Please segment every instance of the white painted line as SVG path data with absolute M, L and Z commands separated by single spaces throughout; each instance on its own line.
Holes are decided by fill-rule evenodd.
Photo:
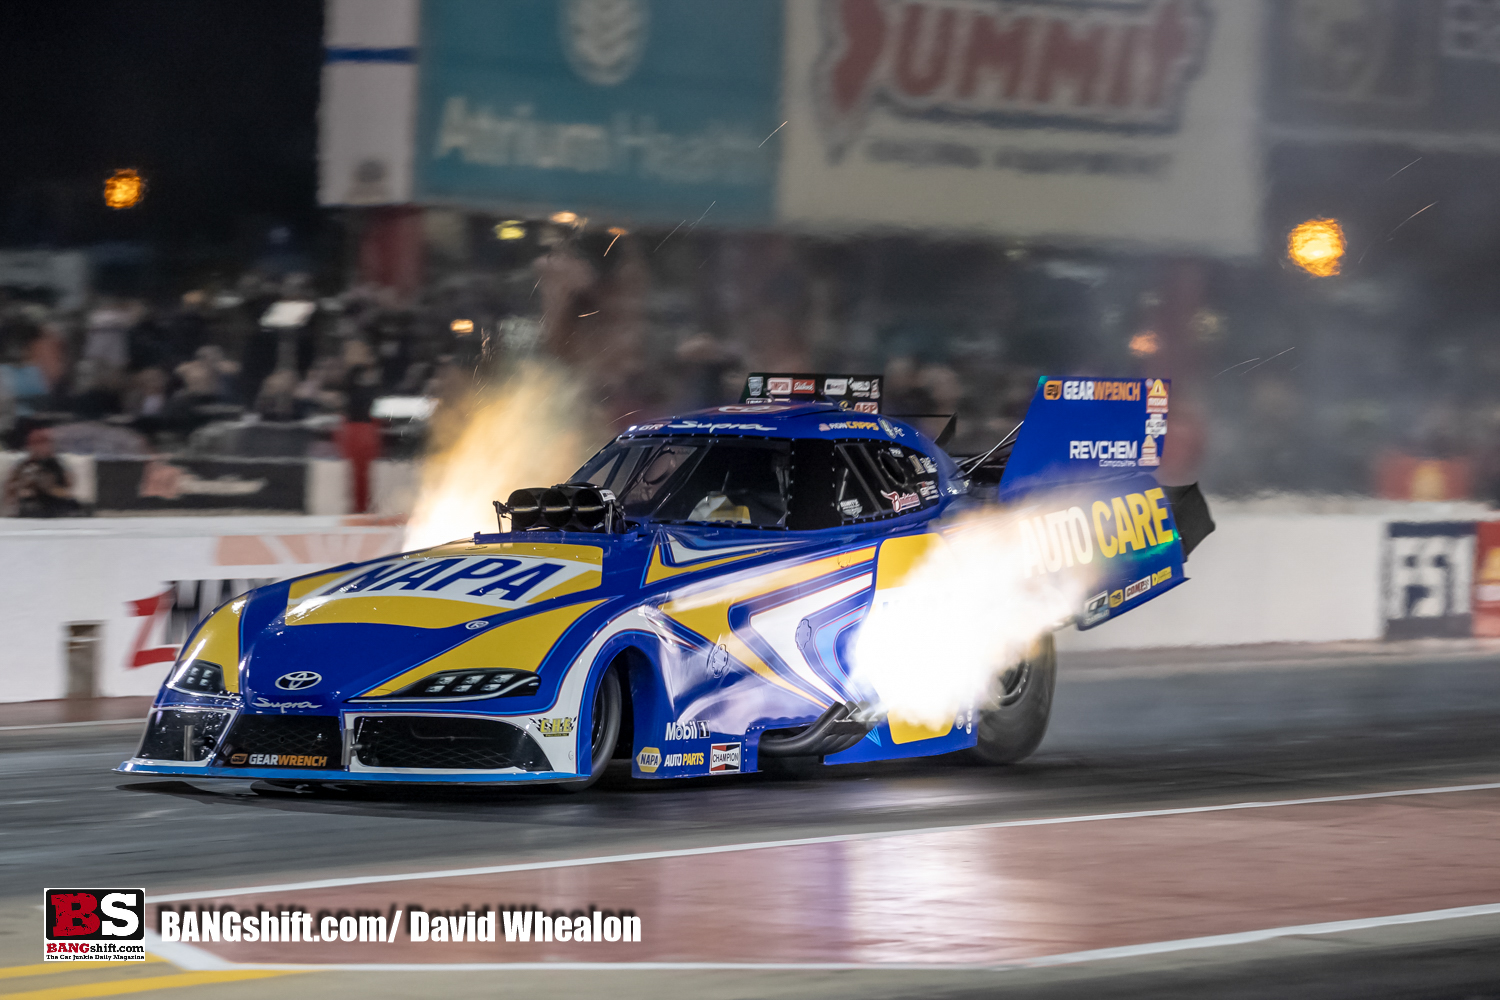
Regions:
M 199 891 L 148 896 L 147 904 L 221 898 L 258 893 L 284 892 L 398 882 L 477 876 L 761 850 L 973 831 L 1138 819 L 1371 800 L 1401 797 L 1498 790 L 1500 782 L 1434 787 L 1268 801 L 1030 819 L 858 833 L 682 849 L 421 872 L 334 878 L 206 891 Z
M 236 969 L 277 969 L 309 971 L 681 971 L 710 970 L 766 972 L 785 971 L 849 971 L 1000 972 L 1150 956 L 1183 951 L 1245 945 L 1285 937 L 1338 934 L 1392 926 L 1495 915 L 1500 915 L 1500 903 L 1356 919 L 1261 929 L 1250 931 L 1049 955 L 992 964 L 872 963 L 558 962 L 477 963 L 441 963 L 235 964 L 189 945 L 163 943 L 149 930 L 146 939 L 146 949 L 189 971 Z
M 0 726 L 0 732 L 14 731 L 97 726 L 129 725 L 144 726 L 146 721 L 145 716 L 141 718 L 58 723 L 6 726 Z
M 179 968 L 190 971 L 219 971 L 250 967 L 221 958 L 200 948 L 178 942 L 166 942 L 161 939 L 158 933 L 147 928 L 144 935 L 144 945 L 148 953 L 154 954 Z

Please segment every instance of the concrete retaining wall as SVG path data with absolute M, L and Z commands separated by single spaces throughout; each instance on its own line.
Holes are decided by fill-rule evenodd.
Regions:
M 402 529 L 374 518 L 267 516 L 102 518 L 48 521 L 0 520 L 0 702 L 59 698 L 67 694 L 66 644 L 70 623 L 98 624 L 96 694 L 108 696 L 153 694 L 166 672 L 166 663 L 135 664 L 139 651 L 168 645 L 163 616 L 139 613 L 141 604 L 173 584 L 207 594 L 400 550 Z M 1439 505 L 1367 505 L 1363 509 L 1308 513 L 1259 505 L 1219 505 L 1214 512 L 1219 528 L 1194 554 L 1187 567 L 1189 582 L 1132 612 L 1086 633 L 1067 631 L 1058 636 L 1064 654 L 1137 648 L 1372 640 L 1382 636 L 1381 558 L 1388 522 L 1485 517 L 1484 509 Z M 390 462 L 375 477 L 390 502 L 413 484 L 410 469 Z M 340 463 L 318 463 L 331 466 L 312 475 L 324 492 L 342 488 Z

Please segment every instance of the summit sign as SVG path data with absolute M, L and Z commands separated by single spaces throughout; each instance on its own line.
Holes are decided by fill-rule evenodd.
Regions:
M 968 120 L 997 125 L 1035 124 L 1062 128 L 1171 131 L 1177 128 L 1187 83 L 1202 63 L 1210 24 L 1202 4 L 1193 0 L 1154 0 L 1148 3 L 1085 6 L 1050 3 L 978 3 L 967 0 L 920 0 L 896 4 L 877 0 L 832 0 L 824 5 L 824 49 L 815 69 L 818 102 L 836 153 L 858 131 L 872 104 L 914 119 Z
M 1239 256 L 1259 250 L 1260 160 L 1257 141 L 1262 5 L 1236 0 L 810 0 L 788 4 L 782 147 L 777 216 L 788 224 L 843 230 L 899 228 Z

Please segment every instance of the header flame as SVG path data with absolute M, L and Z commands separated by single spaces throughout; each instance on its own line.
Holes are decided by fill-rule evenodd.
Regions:
M 434 425 L 434 451 L 423 464 L 419 496 L 406 530 L 405 545 L 408 549 L 430 546 L 473 534 L 475 530 L 497 531 L 492 501 L 505 499 L 515 488 L 550 485 L 565 481 L 592 453 L 600 432 L 580 384 L 557 365 L 527 360 L 491 389 L 442 409 Z
M 941 728 L 967 707 L 983 703 L 1000 672 L 1022 660 L 1037 638 L 1054 629 L 1080 608 L 1086 583 L 1074 576 L 1061 578 L 1034 572 L 1038 558 L 1026 549 L 1017 513 L 988 511 L 965 516 L 944 529 L 946 544 L 934 546 L 896 588 L 880 589 L 859 635 L 851 681 L 874 688 L 890 717 L 912 725 Z

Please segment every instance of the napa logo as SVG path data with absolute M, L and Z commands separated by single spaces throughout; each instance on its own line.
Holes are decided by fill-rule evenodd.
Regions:
M 648 747 L 641 749 L 636 758 L 636 764 L 640 771 L 647 773 L 655 772 L 661 764 L 662 756 L 660 748 Z
M 490 607 L 533 603 L 553 594 L 591 589 L 600 582 L 600 562 L 505 555 L 456 556 L 440 551 L 430 556 L 398 558 L 363 566 L 304 598 L 296 609 L 288 613 L 288 624 L 298 624 L 298 618 L 327 603 L 349 598 L 392 597 L 422 597 L 481 604 Z

